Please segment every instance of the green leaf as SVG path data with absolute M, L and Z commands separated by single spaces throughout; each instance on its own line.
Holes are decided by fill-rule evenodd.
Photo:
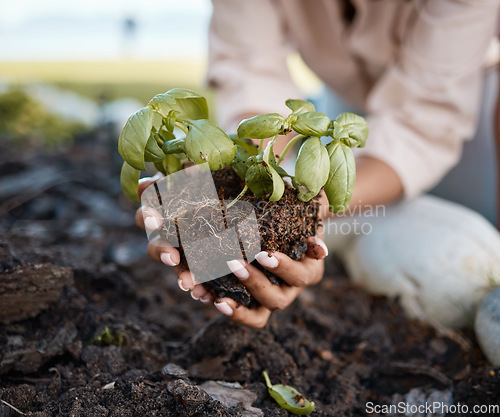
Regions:
M 156 133 L 152 133 L 149 138 L 145 149 L 144 158 L 146 162 L 154 162 L 161 161 L 165 156 L 162 150 L 159 146 L 155 137 L 159 135 Z
M 333 130 L 333 132 L 329 132 L 330 136 L 331 136 L 335 139 L 348 139 L 349 137 L 348 132 L 343 129 L 343 126 L 336 121 L 331 121 L 329 130 Z
M 268 391 L 271 397 L 277 402 L 279 406 L 297 415 L 308 415 L 314 411 L 315 406 L 314 402 L 307 400 L 301 393 L 291 386 L 279 384 L 273 385 L 272 384 L 266 371 L 263 372 L 263 373 Z
M 288 99 L 285 104 L 289 108 L 293 111 L 293 113 L 299 114 L 300 113 L 312 112 L 316 111 L 314 106 L 311 102 L 302 100 L 292 99 Z
M 270 172 L 272 179 L 273 187 L 273 191 L 270 197 L 269 198 L 270 201 L 278 201 L 283 195 L 285 189 L 284 182 L 281 176 L 273 169 L 269 167 L 268 172 Z
M 269 114 L 264 114 L 253 117 L 252 118 L 243 120 L 239 125 L 237 131 L 238 137 L 242 139 L 250 138 L 255 139 L 266 139 L 274 136 L 282 131 L 285 119 L 280 115 L 276 113 L 271 113 Z
M 131 200 L 135 202 L 140 202 L 140 199 L 138 195 L 138 183 L 140 176 L 140 170 L 137 170 L 129 165 L 127 162 L 124 162 L 121 170 L 120 181 L 121 187 L 125 195 Z
M 324 187 L 325 193 L 329 201 L 331 211 L 335 213 L 343 213 L 348 207 L 352 198 L 352 193 L 356 177 L 355 162 L 354 156 L 351 149 L 343 143 L 336 140 L 325 146 L 328 152 L 330 163 L 330 170 L 327 182 Z
M 159 130 L 158 133 L 163 141 L 165 142 L 176 138 L 174 134 L 164 128 L 163 128 Z M 172 130 L 173 132 L 173 129 Z
M 207 103 L 205 98 L 192 91 L 185 89 L 180 89 L 176 88 L 170 90 L 165 93 L 157 95 L 148 103 L 148 106 L 159 112 L 163 117 L 167 117 L 170 111 L 173 110 L 179 112 L 177 118 L 190 120 L 207 119 L 209 115 Z
M 163 119 L 164 129 L 166 131 L 172 134 L 173 135 L 174 130 L 175 126 L 176 118 L 179 113 L 179 112 L 174 111 L 170 111 L 167 116 Z
M 295 176 L 293 182 L 294 187 L 297 189 L 299 200 L 307 202 L 317 195 L 328 179 L 330 170 L 330 161 L 328 151 L 323 145 L 318 137 L 311 137 L 304 142 L 300 149 L 295 168 Z
M 368 136 L 369 130 L 368 125 L 365 119 L 358 115 L 351 113 L 343 113 L 339 115 L 335 121 L 341 126 L 343 131 L 347 134 L 347 138 L 334 136 L 334 137 L 339 139 L 348 146 L 352 148 L 357 147 L 364 147 Z M 334 133 L 335 136 L 335 130 Z
M 157 112 L 153 111 L 152 122 L 153 127 L 156 131 L 160 130 L 163 122 L 163 118 L 161 114 Z
M 234 159 L 232 165 L 233 169 L 242 180 L 245 180 L 246 173 L 249 165 L 252 165 L 246 163 L 249 157 L 258 155 L 258 147 L 248 142 L 245 140 L 232 138 L 230 134 L 229 138 L 230 137 L 237 147 Z
M 231 164 L 234 158 L 236 151 L 236 146 L 233 142 L 218 126 L 207 120 L 194 120 L 189 123 L 189 130 L 185 140 L 184 149 L 186 154 L 191 161 L 199 164 L 208 162 L 211 171 L 215 171 L 223 168 Z
M 257 155 L 258 153 L 258 147 L 249 141 L 243 139 L 239 139 L 231 136 L 235 136 L 233 135 L 228 135 L 234 143 L 238 146 L 243 148 L 247 152 L 249 157 L 250 156 Z
M 165 175 L 167 175 L 178 171 L 182 169 L 182 165 L 180 159 L 178 158 L 174 155 L 166 155 L 162 161 L 156 162 L 154 164 L 157 169 Z
M 245 181 L 252 192 L 258 197 L 263 197 L 273 192 L 273 181 L 266 167 L 261 164 L 256 164 L 248 167 L 245 178 Z
M 146 169 L 144 161 L 144 152 L 150 136 L 153 123 L 153 110 L 146 106 L 138 111 L 130 117 L 123 128 L 119 138 L 118 149 L 121 156 L 129 165 L 138 170 L 144 170 Z
M 273 151 L 274 139 L 268 143 L 264 151 L 263 156 L 263 160 L 266 164 L 266 168 L 271 177 L 273 185 L 273 191 L 269 199 L 271 201 L 278 201 L 282 196 L 284 192 L 284 182 L 282 178 L 274 167 L 275 166 L 277 167 L 275 156 Z
M 232 168 L 241 179 L 245 181 L 246 173 L 248 169 L 246 162 L 249 155 L 247 151 L 242 146 L 237 145 L 235 156 L 232 163 Z
M 185 138 L 176 139 L 174 138 L 164 143 L 161 149 L 164 154 L 171 154 L 184 152 L 184 150 Z
M 306 112 L 298 115 L 297 119 L 292 123 L 292 128 L 297 132 L 306 136 L 324 136 L 328 134 L 328 130 L 330 123 L 330 119 L 325 114 L 318 112 Z

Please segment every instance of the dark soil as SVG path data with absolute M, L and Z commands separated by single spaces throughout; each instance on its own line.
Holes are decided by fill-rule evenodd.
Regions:
M 173 271 L 146 258 L 146 234 L 134 227 L 134 206 L 122 198 L 118 180 L 119 158 L 114 153 L 116 145 L 104 131 L 78 139 L 74 146 L 49 156 L 32 150 L 14 151 L 0 143 L 0 273 L 12 277 L 12 271 L 34 270 L 38 264 L 72 271 L 74 284 L 63 287 L 60 298 L 36 316 L 0 325 L 0 416 L 16 416 L 10 405 L 31 416 L 291 416 L 268 396 L 261 372 L 267 369 L 273 382 L 292 385 L 317 404 L 313 416 L 365 416 L 367 402 L 384 405 L 404 400 L 414 405 L 426 400 L 469 405 L 498 404 L 500 397 L 500 370 L 488 367 L 471 332 L 457 332 L 445 337 L 426 325 L 406 319 L 395 301 L 372 296 L 351 283 L 333 257 L 329 257 L 323 282 L 307 291 L 285 311 L 274 313 L 267 327 L 257 331 L 233 323 L 220 315 L 214 307 L 197 302 L 178 289 Z M 207 393 L 215 388 L 231 393 L 219 401 Z M 0 307 L 1 318 L 8 314 L 3 303 Z M 224 381 L 225 386 L 211 381 Z
M 295 260 L 300 260 L 307 250 L 307 238 L 315 235 L 321 224 L 319 217 L 319 205 L 314 199 L 307 203 L 297 200 L 296 191 L 287 182 L 284 194 L 278 202 L 271 202 L 267 200 L 255 197 L 251 192 L 247 192 L 240 200 L 250 202 L 254 207 L 259 228 L 261 249 L 272 253 L 278 251 L 283 253 Z M 216 298 L 231 297 L 246 307 L 258 304 L 233 273 L 203 284 L 213 292 Z M 230 167 L 223 170 L 213 173 L 214 182 L 219 194 L 219 198 L 223 200 L 231 200 L 238 196 L 245 185 Z M 263 272 L 273 284 L 278 285 L 282 283 L 281 279 L 262 267 L 254 260 L 252 264 Z M 238 230 L 241 234 L 241 226 Z
M 197 176 L 195 181 L 184 179 L 180 188 L 176 183 L 166 186 L 157 183 L 144 193 L 142 201 L 145 206 L 156 210 L 163 218 L 163 225 L 160 231 L 152 232 L 150 240 L 161 239 L 166 242 L 177 242 L 173 245 L 179 248 L 181 259 L 180 265 L 184 268 L 192 270 L 197 267 L 203 272 L 204 276 L 220 276 L 220 263 L 235 259 L 252 260 L 256 254 L 262 250 L 272 253 L 278 251 L 286 254 L 295 260 L 300 260 L 307 250 L 307 238 L 315 235 L 321 224 L 319 217 L 319 205 L 315 199 L 306 203 L 298 200 L 295 190 L 287 183 L 284 194 L 279 201 L 273 202 L 257 197 L 248 191 L 230 208 L 226 208 L 241 192 L 245 184 L 230 167 L 211 173 L 218 195 L 211 198 L 204 180 Z M 203 284 L 218 298 L 229 297 L 246 306 L 254 306 L 258 303 L 240 282 L 234 274 L 230 273 L 217 279 Z M 283 281 L 253 260 L 253 265 L 262 271 L 274 285 L 281 285 Z M 235 249 L 232 240 L 223 236 L 227 229 L 236 230 L 239 240 L 239 246 Z M 187 263 L 185 251 L 186 247 L 197 255 Z M 256 228 L 254 222 L 247 219 L 250 209 L 258 227 L 258 234 L 252 233 Z

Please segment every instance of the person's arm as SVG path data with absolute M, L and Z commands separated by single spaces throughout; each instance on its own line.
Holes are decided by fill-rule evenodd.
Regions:
M 397 201 L 403 196 L 403 185 L 401 179 L 393 169 L 387 164 L 379 159 L 367 157 L 361 157 L 356 162 L 356 179 L 354 187 L 352 199 L 349 207 L 348 212 L 357 213 L 366 209 L 380 205 L 388 205 Z M 320 197 L 321 205 L 321 217 L 326 218 L 333 215 L 329 210 L 329 204 L 325 194 L 322 192 Z

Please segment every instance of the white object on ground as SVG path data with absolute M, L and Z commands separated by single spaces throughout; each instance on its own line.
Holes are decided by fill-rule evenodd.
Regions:
M 500 236 L 496 229 L 480 215 L 465 207 L 430 195 L 424 195 L 414 200 L 395 205 L 383 210 L 353 217 L 342 217 L 325 224 L 325 235 L 327 243 L 343 260 L 351 277 L 373 293 L 394 297 L 399 296 L 401 305 L 410 317 L 450 327 L 471 326 L 479 303 L 494 285 L 500 285 Z
M 102 105 L 101 110 L 101 123 L 110 123 L 115 124 L 118 138 L 122 129 L 131 114 L 133 114 L 140 108 L 144 107 L 144 104 L 133 98 L 120 98 Z
M 500 288 L 497 288 L 490 293 L 483 301 L 476 316 L 475 325 L 475 330 L 478 341 L 485 355 L 490 363 L 496 367 L 500 367 Z
M 33 83 L 24 87 L 25 92 L 34 99 L 42 103 L 46 108 L 50 112 L 71 121 L 79 122 L 88 127 L 92 127 L 98 125 L 100 116 L 100 112 L 98 104 L 90 98 L 84 97 L 75 92 L 63 89 L 51 84 Z

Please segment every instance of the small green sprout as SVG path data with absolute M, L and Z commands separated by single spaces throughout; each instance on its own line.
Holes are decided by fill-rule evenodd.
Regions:
M 92 338 L 89 343 L 92 344 L 98 343 L 104 345 L 113 345 L 121 347 L 126 340 L 127 337 L 125 333 L 121 332 L 116 332 L 110 329 L 106 326 L 96 338 Z
M 344 212 L 351 201 L 355 178 L 355 163 L 351 148 L 364 147 L 368 133 L 368 125 L 363 117 L 350 113 L 343 113 L 332 121 L 324 114 L 316 111 L 312 103 L 301 100 L 287 100 L 286 104 L 292 113 L 285 117 L 277 113 L 263 114 L 242 121 L 237 130 L 237 136 L 228 135 L 209 119 L 206 99 L 191 91 L 177 88 L 156 96 L 143 108 L 130 117 L 121 132 L 118 148 L 124 160 L 121 175 L 121 184 L 124 192 L 131 200 L 138 201 L 137 190 L 141 171 L 146 170 L 146 162 L 154 163 L 156 169 L 166 175 L 182 169 L 184 163 L 189 162 L 197 164 L 208 163 L 210 170 L 215 171 L 230 166 L 245 183 L 244 188 L 235 201 L 242 197 L 249 189 L 258 197 L 278 202 L 285 190 L 283 178 L 289 177 L 297 191 L 298 199 L 305 202 L 311 201 L 323 188 L 330 204 L 330 210 L 336 213 Z M 303 140 L 296 163 L 295 176 L 290 175 L 279 165 L 292 146 L 299 140 Z M 298 133 L 289 142 L 277 161 L 273 149 L 277 137 L 292 132 Z M 258 146 L 246 140 L 251 139 L 260 141 Z M 326 138 L 326 146 L 321 142 L 321 137 Z M 264 139 L 271 139 L 264 148 Z
M 314 411 L 315 403 L 308 400 L 299 392 L 294 388 L 290 386 L 280 384 L 272 385 L 267 372 L 263 370 L 263 373 L 268 391 L 272 398 L 277 402 L 279 406 L 297 415 L 308 415 Z

